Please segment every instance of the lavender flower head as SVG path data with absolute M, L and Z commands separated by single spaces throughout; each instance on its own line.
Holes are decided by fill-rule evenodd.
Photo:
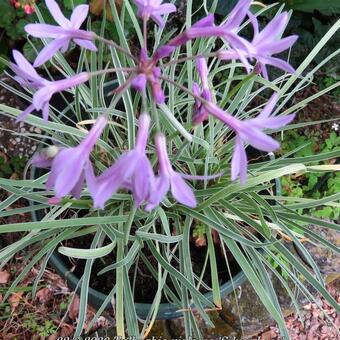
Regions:
M 162 81 L 167 81 L 190 94 L 190 90 L 175 82 L 182 77 L 170 78 L 172 72 L 161 72 L 171 65 L 193 58 L 183 58 L 158 65 L 160 59 L 168 57 L 177 48 L 191 40 L 198 38 L 217 37 L 225 40 L 232 49 L 211 53 L 205 57 L 198 55 L 195 60 L 200 82 L 193 83 L 192 94 L 195 98 L 193 124 L 202 123 L 211 115 L 225 123 L 235 133 L 235 144 L 231 164 L 231 179 L 235 181 L 239 177 L 242 184 L 246 181 L 247 171 L 247 157 L 245 148 L 248 144 L 262 151 L 271 152 L 279 147 L 279 143 L 264 133 L 264 129 L 276 129 L 288 124 L 294 119 L 294 115 L 279 117 L 270 117 L 278 99 L 275 93 L 257 117 L 242 121 L 225 112 L 213 103 L 213 94 L 210 88 L 207 62 L 205 58 L 218 56 L 221 60 L 240 59 L 249 73 L 253 68 L 256 60 L 255 71 L 268 77 L 266 66 L 272 65 L 290 72 L 294 71 L 288 63 L 272 56 L 292 46 L 297 37 L 293 36 L 280 39 L 288 20 L 288 13 L 282 13 L 275 18 L 260 32 L 256 18 L 250 11 L 251 0 L 240 0 L 223 25 L 215 26 L 213 14 L 206 16 L 159 48 L 150 56 L 147 47 L 147 21 L 151 18 L 162 28 L 166 25 L 162 16 L 177 10 L 173 4 L 163 4 L 161 0 L 135 0 L 138 10 L 137 15 L 143 19 L 144 27 L 144 35 L 139 59 L 132 55 L 130 51 L 119 45 L 80 28 L 88 13 L 89 5 L 80 5 L 75 8 L 70 19 L 65 18 L 55 0 L 45 0 L 49 10 L 59 26 L 40 24 L 30 24 L 25 27 L 26 31 L 34 37 L 54 39 L 39 54 L 33 66 L 17 51 L 12 52 L 15 62 L 10 65 L 15 74 L 15 78 L 21 85 L 35 90 L 32 103 L 18 118 L 19 121 L 34 110 L 41 110 L 44 120 L 48 119 L 50 98 L 57 92 L 72 88 L 88 81 L 89 77 L 108 72 L 131 72 L 127 82 L 118 88 L 116 92 L 125 91 L 130 85 L 138 91 L 142 92 L 142 100 L 148 100 L 147 87 L 151 88 L 152 100 L 157 104 L 164 104 L 166 99 L 162 87 Z M 155 144 L 158 162 L 158 173 L 156 177 L 147 154 L 147 147 L 151 124 L 150 115 L 145 112 L 140 115 L 135 147 L 123 154 L 101 174 L 97 176 L 90 160 L 90 155 L 108 120 L 106 116 L 100 116 L 84 140 L 76 147 L 60 148 L 50 157 L 44 153 L 37 153 L 32 160 L 33 165 L 52 169 L 46 184 L 48 190 L 54 188 L 56 196 L 50 202 L 59 202 L 63 196 L 70 194 L 79 199 L 85 180 L 95 207 L 103 208 L 112 195 L 120 189 L 131 191 L 137 208 L 145 204 L 145 211 L 150 211 L 160 204 L 170 190 L 174 199 L 188 207 L 195 208 L 197 204 L 193 190 L 184 180 L 210 180 L 222 175 L 202 176 L 183 175 L 174 170 L 168 155 L 165 135 L 158 131 L 155 138 Z M 34 68 L 51 59 L 58 50 L 65 52 L 72 41 L 82 47 L 96 51 L 93 41 L 96 37 L 135 61 L 137 65 L 133 67 L 120 67 L 89 73 L 83 72 L 62 80 L 50 81 L 40 77 Z M 240 26 L 248 14 L 254 29 L 254 36 L 251 43 L 238 35 Z M 174 126 L 180 127 L 174 117 Z M 143 102 L 143 107 L 147 107 L 147 103 Z
M 104 115 L 98 119 L 85 138 L 77 147 L 66 148 L 60 151 L 53 159 L 51 167 L 51 171 L 46 184 L 47 190 L 50 190 L 54 187 L 56 199 L 60 199 L 70 193 L 76 198 L 80 197 L 85 178 L 85 168 L 89 166 L 90 160 L 90 154 L 100 136 L 108 121 L 107 117 Z
M 93 171 L 92 167 L 87 168 L 86 176 L 89 189 L 94 201 L 94 206 L 103 209 L 106 201 L 120 188 L 124 188 L 132 191 L 136 207 L 138 207 L 145 201 L 146 201 L 153 190 L 154 182 L 154 176 L 151 164 L 146 155 L 146 148 L 148 139 L 150 124 L 150 116 L 146 113 L 142 113 L 139 120 L 139 127 L 137 135 L 136 144 L 135 148 L 124 154 L 109 168 L 96 178 Z
M 24 27 L 27 33 L 35 37 L 42 38 L 54 38 L 54 40 L 41 50 L 34 63 L 34 67 L 38 67 L 53 57 L 53 56 L 59 49 L 63 52 L 67 51 L 69 45 L 72 39 L 77 45 L 93 51 L 97 51 L 96 45 L 92 41 L 96 35 L 92 32 L 85 31 L 80 29 L 88 14 L 89 9 L 89 5 L 80 5 L 74 8 L 70 20 L 63 15 L 60 8 L 55 0 L 45 0 L 46 5 L 55 21 L 60 25 L 60 27 L 46 24 L 29 24 Z
M 154 55 L 156 60 L 169 56 L 175 48 L 185 44 L 189 41 L 197 38 L 212 37 L 218 37 L 223 38 L 230 44 L 235 47 L 240 47 L 247 50 L 247 46 L 246 41 L 237 35 L 237 32 L 249 9 L 252 0 L 241 0 L 232 10 L 225 24 L 218 26 L 214 26 L 214 15 L 210 14 L 196 22 L 194 25 L 172 39 L 165 45 L 157 49 Z
M 147 20 L 151 17 L 158 25 L 158 26 L 162 28 L 166 25 L 162 17 L 162 15 L 172 13 L 176 11 L 176 9 L 175 5 L 171 4 L 162 4 L 163 0 L 135 0 L 136 6 L 137 4 L 138 10 L 137 15 L 145 20 Z
M 44 120 L 47 121 L 49 113 L 49 102 L 52 96 L 56 93 L 73 87 L 88 81 L 89 77 L 89 74 L 84 72 L 62 80 L 52 81 L 47 80 L 38 75 L 36 71 L 32 66 L 20 52 L 13 50 L 13 56 L 16 64 L 12 63 L 10 65 L 11 69 L 16 73 L 15 79 L 23 86 L 26 86 L 37 91 L 33 96 L 33 102 L 18 116 L 17 121 L 21 121 L 29 114 L 35 110 L 39 111 L 42 110 Z
M 269 101 L 258 117 L 243 121 L 239 120 L 225 112 L 212 103 L 206 104 L 206 107 L 209 112 L 232 128 L 236 134 L 236 139 L 235 146 L 232 158 L 231 169 L 231 179 L 235 181 L 239 175 L 242 184 L 245 183 L 247 175 L 247 158 L 245 148 L 245 144 L 248 144 L 261 151 L 271 152 L 279 148 L 281 144 L 266 134 L 261 130 L 268 129 L 275 129 L 280 128 L 290 123 L 295 118 L 295 114 L 291 114 L 286 116 L 273 117 L 269 117 L 273 110 L 278 100 L 278 96 L 275 92 Z
M 146 91 L 146 88 L 148 81 L 151 86 L 153 97 L 157 104 L 163 104 L 165 101 L 165 96 L 161 86 L 161 79 L 160 81 L 161 72 L 160 68 L 154 65 L 158 62 L 153 59 L 148 58 L 147 51 L 143 48 L 140 54 L 140 60 L 138 68 L 138 72 L 132 81 L 132 87 L 141 92 Z
M 177 201 L 192 208 L 195 208 L 197 204 L 195 196 L 190 186 L 187 185 L 179 173 L 175 172 L 173 169 L 167 153 L 166 143 L 166 139 L 164 135 L 160 133 L 158 133 L 155 138 L 156 147 L 159 165 L 159 173 L 155 180 L 155 189 L 150 196 L 145 210 L 149 211 L 156 207 L 164 198 L 169 190 L 170 189 L 173 196 Z
M 276 17 L 259 33 L 258 23 L 255 17 L 250 13 L 248 14 L 254 28 L 254 37 L 251 43 L 245 41 L 246 48 L 241 46 L 233 50 L 219 51 L 218 56 L 221 60 L 241 59 L 248 72 L 253 67 L 249 64 L 248 60 L 256 59 L 258 64 L 257 66 L 265 78 L 268 79 L 268 74 L 266 65 L 271 65 L 290 73 L 294 73 L 295 71 L 293 67 L 288 62 L 272 56 L 272 55 L 283 52 L 292 46 L 297 40 L 298 36 L 294 35 L 281 39 L 280 38 L 288 22 L 288 13 L 284 12 Z
M 192 39 L 201 37 L 219 37 L 225 39 L 231 46 L 236 47 L 241 47 L 246 49 L 247 47 L 243 39 L 238 36 L 237 33 L 239 26 L 245 18 L 251 4 L 251 0 L 240 0 L 233 9 L 229 15 L 226 23 L 220 26 L 213 26 L 213 23 L 211 22 L 212 16 L 208 16 L 204 21 L 200 21 L 198 25 L 197 23 L 187 30 L 186 35 L 188 39 Z

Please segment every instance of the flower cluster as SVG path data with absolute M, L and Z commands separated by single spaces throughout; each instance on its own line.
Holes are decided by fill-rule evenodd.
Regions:
M 209 57 L 216 57 L 222 60 L 238 59 L 248 72 L 254 72 L 268 78 L 267 64 L 289 72 L 295 72 L 287 62 L 272 56 L 292 47 L 298 36 L 281 37 L 288 21 L 288 14 L 284 12 L 273 19 L 267 26 L 260 30 L 257 19 L 250 11 L 251 0 L 240 0 L 223 24 L 215 26 L 214 17 L 211 13 L 168 41 L 165 45 L 158 47 L 152 55 L 147 46 L 147 23 L 150 18 L 162 29 L 165 24 L 165 16 L 177 10 L 173 4 L 163 4 L 161 0 L 135 0 L 138 10 L 137 15 L 142 18 L 144 38 L 138 58 L 118 45 L 81 28 L 88 14 L 88 5 L 80 5 L 75 8 L 70 19 L 65 18 L 56 2 L 52 0 L 45 0 L 48 9 L 59 26 L 40 24 L 30 24 L 25 27 L 27 33 L 35 37 L 54 39 L 41 50 L 32 66 L 19 52 L 14 51 L 13 55 L 15 62 L 10 65 L 16 75 L 15 79 L 23 86 L 35 91 L 32 103 L 17 119 L 23 119 L 34 110 L 42 110 L 44 119 L 48 119 L 50 98 L 54 93 L 75 87 L 89 80 L 91 73 L 84 72 L 62 80 L 52 82 L 39 76 L 35 68 L 53 58 L 57 51 L 65 52 L 72 42 L 83 48 L 96 51 L 95 40 L 99 39 L 116 48 L 134 61 L 136 66 L 123 70 L 129 73 L 128 81 L 115 92 L 124 91 L 130 86 L 141 93 L 143 111 L 139 117 L 135 147 L 122 155 L 100 175 L 96 174 L 91 161 L 91 152 L 109 120 L 105 115 L 99 117 L 89 133 L 78 146 L 59 150 L 48 156 L 44 153 L 37 154 L 31 162 L 36 166 L 51 168 L 47 184 L 47 190 L 54 188 L 55 196 L 51 202 L 55 203 L 68 194 L 80 197 L 85 181 L 96 208 L 103 208 L 112 195 L 122 188 L 132 192 L 136 208 L 145 205 L 145 210 L 149 211 L 158 206 L 170 190 L 172 195 L 178 202 L 193 208 L 197 203 L 192 187 L 187 184 L 185 179 L 211 179 L 217 177 L 192 176 L 182 174 L 174 170 L 167 148 L 166 137 L 157 123 L 154 143 L 158 161 L 158 173 L 154 173 L 153 166 L 148 156 L 148 140 L 153 126 L 146 101 L 148 90 L 155 105 L 166 103 L 166 96 L 161 83 L 168 81 L 194 98 L 194 107 L 193 124 L 200 124 L 212 116 L 223 122 L 235 134 L 235 144 L 231 164 L 231 179 L 236 180 L 239 176 L 242 184 L 246 181 L 247 171 L 247 157 L 245 148 L 248 144 L 260 150 L 270 152 L 279 148 L 279 143 L 264 133 L 265 129 L 277 129 L 290 123 L 294 118 L 294 114 L 280 117 L 271 116 L 278 100 L 278 95 L 274 93 L 262 111 L 257 117 L 241 121 L 215 104 L 208 67 Z M 194 39 L 212 37 L 222 39 L 229 47 L 214 52 L 207 55 L 196 55 L 195 59 L 199 82 L 194 82 L 192 89 L 188 89 L 165 76 L 162 72 L 164 65 L 159 64 L 161 60 L 170 56 L 174 50 Z M 247 17 L 253 26 L 254 36 L 250 42 L 239 34 L 240 26 Z M 184 60 L 172 60 L 169 64 L 180 62 Z

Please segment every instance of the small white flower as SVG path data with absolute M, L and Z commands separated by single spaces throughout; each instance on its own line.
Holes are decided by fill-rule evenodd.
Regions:
M 338 131 L 339 129 L 339 124 L 337 123 L 333 123 L 332 128 L 334 131 Z

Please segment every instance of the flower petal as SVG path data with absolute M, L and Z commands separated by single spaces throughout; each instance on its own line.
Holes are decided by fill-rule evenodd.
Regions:
M 170 181 L 168 177 L 166 176 L 162 176 L 157 177 L 155 180 L 154 190 L 150 193 L 149 200 L 147 201 L 149 201 L 145 208 L 146 211 L 150 211 L 160 204 L 161 201 L 163 200 L 167 193 L 169 189 L 170 185 Z
M 131 84 L 134 89 L 138 91 L 144 91 L 146 88 L 147 80 L 147 76 L 146 78 L 145 74 L 139 74 L 132 80 Z
M 134 173 L 132 182 L 133 188 L 133 194 L 136 206 L 139 207 L 143 201 L 147 200 L 151 191 L 151 186 L 154 181 L 154 176 L 151 164 L 147 157 L 141 157 L 139 162 L 137 171 Z
M 89 154 L 92 150 L 97 141 L 102 133 L 108 122 L 108 118 L 106 114 L 104 114 L 98 118 L 93 126 L 84 139 L 79 145 L 84 151 L 85 152 Z
M 248 121 L 251 126 L 255 128 L 262 129 L 267 128 L 271 129 L 275 129 L 280 128 L 287 125 L 292 121 L 294 120 L 295 116 L 295 114 L 289 114 L 291 115 L 273 117 L 267 118 L 262 118 L 258 117 L 258 118 L 251 119 Z
M 205 28 L 212 27 L 214 24 L 214 15 L 212 14 L 210 14 L 196 22 L 192 27 L 197 28 Z
M 35 67 L 41 66 L 43 64 L 47 61 L 51 59 L 57 51 L 61 48 L 68 42 L 68 38 L 62 38 L 60 39 L 56 39 L 51 42 L 41 50 L 36 59 L 33 65 Z
M 268 118 L 271 113 L 272 113 L 277 102 L 279 98 L 277 93 L 275 91 L 260 114 L 257 118 Z
M 155 62 L 161 59 L 169 56 L 175 49 L 175 47 L 173 46 L 168 45 L 164 45 L 156 50 L 153 56 L 153 59 Z
M 71 191 L 72 196 L 73 196 L 78 199 L 81 197 L 81 193 L 84 185 L 85 177 L 84 171 L 82 171 L 80 176 L 77 182 Z
M 33 96 L 33 103 L 34 107 L 38 110 L 41 110 L 46 103 L 48 103 L 54 93 L 53 89 L 53 85 L 48 85 L 50 86 L 46 86 L 38 90 Z
M 192 208 L 194 208 L 197 206 L 197 202 L 194 194 L 193 191 L 189 185 L 183 180 L 179 174 L 175 173 L 170 179 L 171 183 L 171 190 L 172 194 L 177 201 L 183 204 Z
M 89 184 L 89 188 L 92 197 L 94 201 L 94 206 L 97 207 L 103 208 L 106 202 L 119 188 L 124 186 L 128 178 L 130 178 L 133 173 L 138 165 L 139 159 L 140 159 L 133 150 L 127 153 L 122 155 L 111 167 L 106 170 L 94 181 L 92 176 L 88 174 L 90 180 Z
M 206 58 L 197 58 L 196 61 L 196 67 L 200 76 L 200 78 L 202 82 L 202 87 L 205 89 L 209 89 L 208 78 L 208 73 L 209 75 L 207 63 L 205 59 Z
M 240 181 L 242 184 L 245 183 L 246 179 L 247 169 L 247 155 L 240 137 L 238 136 L 237 135 L 231 164 L 231 180 L 233 181 L 237 179 L 238 175 L 240 175 Z
M 85 21 L 88 14 L 89 9 L 89 5 L 79 5 L 75 7 L 73 11 L 70 19 L 71 21 L 72 27 L 76 29 L 80 28 L 80 27 L 84 21 Z
M 54 186 L 57 197 L 63 197 L 70 193 L 73 189 L 79 180 L 82 175 L 83 169 L 87 161 L 87 157 L 83 155 L 82 150 L 78 148 L 69 148 L 61 151 L 58 154 L 54 159 L 52 165 L 52 172 L 55 168 L 59 170 L 56 177 Z
M 266 57 L 260 56 L 258 59 L 260 62 L 274 66 L 283 70 L 289 73 L 295 73 L 295 69 L 287 62 L 278 58 L 272 57 Z
M 40 77 L 34 68 L 20 52 L 16 50 L 13 50 L 13 57 L 18 67 L 24 71 L 26 73 L 30 74 L 35 77 L 40 78 Z
M 161 16 L 161 15 L 156 14 L 152 14 L 151 17 L 158 25 L 161 29 L 162 28 L 165 26 L 165 22 Z
M 247 143 L 260 150 L 268 152 L 272 152 L 280 147 L 280 143 L 275 140 L 261 131 L 257 129 L 254 129 L 248 126 L 247 126 L 245 131 L 241 133 L 240 134 L 241 138 L 247 142 Z
M 35 37 L 40 38 L 61 38 L 66 35 L 65 30 L 65 29 L 60 27 L 46 24 L 29 24 L 24 27 L 24 28 L 27 33 Z
M 176 6 L 172 4 L 163 4 L 156 9 L 152 12 L 158 15 L 162 15 L 170 13 L 176 12 Z
M 49 104 L 48 102 L 44 104 L 42 108 L 43 118 L 43 120 L 47 122 L 48 121 L 49 113 Z
M 229 31 L 230 30 L 237 29 L 244 19 L 249 9 L 251 2 L 251 0 L 240 0 L 235 6 L 230 13 L 228 17 L 226 25 Z
M 139 151 L 142 155 L 145 151 L 147 145 L 151 120 L 149 114 L 145 112 L 140 115 L 140 116 L 138 120 L 138 130 L 136 140 L 136 145 L 135 149 Z
M 151 82 L 152 91 L 153 97 L 157 104 L 163 104 L 165 101 L 165 95 L 162 89 L 160 82 L 157 80 Z
M 32 104 L 30 105 L 17 117 L 16 122 L 16 123 L 21 121 L 26 118 L 27 115 L 34 111 L 34 105 Z
M 263 41 L 268 40 L 268 39 L 273 41 L 274 40 L 280 35 L 281 35 L 285 28 L 287 24 L 288 20 L 288 14 L 287 12 L 283 12 L 268 23 L 264 29 L 254 38 L 253 43 L 256 45 L 260 45 Z
M 260 54 L 275 54 L 280 53 L 288 49 L 295 43 L 298 38 L 298 36 L 297 35 L 293 35 L 270 43 L 266 43 L 266 41 L 263 42 L 263 46 L 259 45 L 256 46 L 256 47 Z
M 218 51 L 217 54 L 218 59 L 225 60 L 232 60 L 237 59 L 239 58 L 239 54 L 234 50 L 220 50 L 222 51 Z
M 67 19 L 65 17 L 61 11 L 59 6 L 55 0 L 45 0 L 46 5 L 50 12 L 52 16 L 59 25 L 65 28 L 69 27 L 71 26 L 71 22 Z
M 96 46 L 92 41 L 81 39 L 73 39 L 74 42 L 78 45 L 84 48 L 95 52 L 97 51 L 97 47 Z

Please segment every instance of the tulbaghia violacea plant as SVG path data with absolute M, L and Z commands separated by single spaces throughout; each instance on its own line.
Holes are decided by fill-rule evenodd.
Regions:
M 33 156 L 30 163 L 34 172 L 37 167 L 45 169 L 30 181 L 21 181 L 22 191 L 14 185 L 10 196 L 2 205 L 5 210 L 18 196 L 33 200 L 32 211 L 42 206 L 48 212 L 42 223 L 16 224 L 15 231 L 33 230 L 27 237 L 33 243 L 42 239 L 49 244 L 47 255 L 62 241 L 64 246 L 71 237 L 96 233 L 90 248 L 83 251 L 62 246 L 62 253 L 72 257 L 87 259 L 82 280 L 81 306 L 86 306 L 92 259 L 106 255 L 116 248 L 116 262 L 103 271 L 115 270 L 116 280 L 108 301 L 115 301 L 117 335 L 125 338 L 125 324 L 131 337 L 146 338 L 157 315 L 163 288 L 177 312 L 184 317 L 188 337 L 203 338 L 193 316 L 197 311 L 208 325 L 213 326 L 205 308 L 221 308 L 220 280 L 215 257 L 216 253 L 225 254 L 226 246 L 238 262 L 262 301 L 278 323 L 283 335 L 287 335 L 278 302 L 265 269 L 269 267 L 266 254 L 274 259 L 278 253 L 284 253 L 279 265 L 272 269 L 275 275 L 281 267 L 309 298 L 314 298 L 299 280 L 301 274 L 318 289 L 319 273 L 312 275 L 299 264 L 285 247 L 281 239 L 291 239 L 306 254 L 300 238 L 305 225 L 291 222 L 296 216 L 293 205 L 283 209 L 285 202 L 273 194 L 273 183 L 279 176 L 307 171 L 306 166 L 283 158 L 269 161 L 268 153 L 279 150 L 278 132 L 289 127 L 295 116 L 295 111 L 306 103 L 289 108 L 289 88 L 301 74 L 302 65 L 297 74 L 288 62 L 275 55 L 291 48 L 298 36 L 282 37 L 290 15 L 283 11 L 260 30 L 257 16 L 250 10 L 251 0 L 240 0 L 220 25 L 211 12 L 194 22 L 188 22 L 176 31 L 166 25 L 167 17 L 176 11 L 176 5 L 158 0 L 125 0 L 121 8 L 117 8 L 114 1 L 109 1 L 117 42 L 86 29 L 86 20 L 89 9 L 87 5 L 76 6 L 68 20 L 55 0 L 44 0 L 57 27 L 41 22 L 25 26 L 27 34 L 42 39 L 46 46 L 38 53 L 33 65 L 18 51 L 13 51 L 13 62 L 9 64 L 13 79 L 28 92 L 22 97 L 27 101 L 32 94 L 31 102 L 23 112 L 8 109 L 8 114 L 44 130 L 43 143 L 48 145 Z M 141 249 L 150 251 L 157 263 L 152 272 L 158 283 L 157 293 L 149 312 L 145 315 L 126 302 L 134 297 L 128 275 L 133 263 L 145 260 L 147 267 L 152 265 Z M 209 260 L 213 295 L 209 299 L 198 290 L 205 278 L 192 270 L 189 245 L 192 228 L 203 228 L 208 243 L 205 267 Z M 69 63 L 61 54 L 74 47 L 79 50 L 79 64 Z M 82 213 L 62 224 L 58 219 L 68 209 Z M 288 72 L 283 76 L 272 81 L 268 66 Z M 23 250 L 21 243 L 13 243 L 0 257 Z M 75 336 L 81 335 L 86 313 L 81 309 Z M 128 19 L 137 32 L 129 40 L 125 37 Z M 246 40 L 242 30 L 247 23 L 252 26 L 253 38 Z M 54 72 L 46 72 L 40 67 L 49 60 Z M 294 270 L 285 267 L 282 258 L 294 263 Z M 102 20 L 101 34 L 106 31 L 106 19 Z M 136 316 L 145 322 L 141 332 Z M 61 71 L 63 77 L 53 80 L 56 71 Z M 191 6 L 187 6 L 187 19 L 192 17 Z M 49 102 L 53 95 L 61 108 Z M 174 290 L 167 285 L 169 276 L 173 282 Z M 281 204 L 270 208 L 274 198 Z M 258 154 L 252 155 L 249 146 L 253 147 Z M 264 252 L 256 251 L 264 244 Z M 4 186 L 10 189 L 11 180 Z M 92 128 L 81 128 L 90 123 Z M 254 164 L 254 159 L 265 160 Z M 330 304 L 335 302 L 327 297 Z

